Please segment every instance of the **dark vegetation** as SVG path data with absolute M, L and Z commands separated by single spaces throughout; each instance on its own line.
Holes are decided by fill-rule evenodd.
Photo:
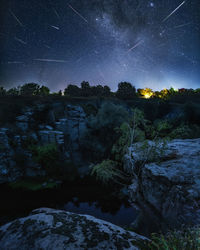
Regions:
M 87 116 L 87 127 L 84 134 L 81 139 L 81 149 L 84 161 L 97 165 L 97 169 L 110 168 L 112 173 L 122 179 L 121 171 L 113 173 L 113 169 L 122 170 L 122 161 L 123 157 L 131 143 L 165 138 L 169 139 L 182 138 L 195 138 L 200 137 L 200 89 L 183 89 L 175 90 L 172 88 L 153 92 L 150 88 L 142 89 L 137 89 L 131 84 L 127 82 L 120 82 L 116 92 L 112 92 L 108 86 L 92 86 L 87 82 L 82 82 L 80 87 L 70 84 L 65 88 L 64 92 L 51 93 L 47 87 L 32 83 L 25 84 L 21 86 L 7 90 L 1 86 L 0 91 L 0 126 L 13 127 L 13 123 L 17 115 L 23 114 L 23 108 L 26 106 L 33 106 L 37 104 L 45 104 L 45 109 L 34 113 L 34 119 L 40 124 L 48 122 L 48 114 L 52 103 L 70 104 L 82 106 Z M 69 169 L 69 172 L 74 168 L 73 163 L 69 161 L 63 168 L 63 160 L 58 148 L 54 145 L 46 145 L 42 146 L 29 140 L 25 148 L 29 145 L 34 161 L 43 166 L 50 177 L 56 175 L 60 178 L 66 175 L 62 172 L 62 168 Z M 26 165 L 20 152 L 17 152 L 16 159 L 22 167 Z M 55 116 L 62 118 L 58 112 Z M 132 134 L 134 130 L 134 137 Z
M 145 142 L 146 140 L 179 139 L 197 138 L 200 137 L 200 89 L 184 89 L 174 90 L 173 88 L 154 92 L 150 89 L 137 89 L 129 83 L 125 82 L 119 83 L 117 92 L 112 92 L 108 86 L 92 86 L 87 82 L 82 82 L 80 87 L 73 85 L 68 85 L 63 92 L 51 93 L 47 87 L 32 83 L 7 90 L 0 86 L 0 126 L 15 128 L 13 124 L 16 120 L 16 116 L 23 114 L 23 108 L 27 106 L 31 107 L 38 104 L 46 104 L 46 110 L 35 112 L 34 119 L 40 124 L 48 121 L 48 113 L 52 103 L 70 104 L 82 106 L 87 116 L 87 126 L 84 134 L 81 139 L 81 149 L 83 156 L 83 160 L 91 164 L 91 174 L 96 176 L 97 180 L 113 187 L 113 183 L 122 186 L 130 180 L 123 171 L 123 157 L 131 143 L 136 142 Z M 62 154 L 57 145 L 53 144 L 43 145 L 39 145 L 33 141 L 25 141 L 23 146 L 31 152 L 34 161 L 43 167 L 47 174 L 52 180 L 44 187 L 55 187 L 54 179 L 73 181 L 77 175 L 76 168 L 71 161 L 63 163 Z M 151 242 L 146 249 L 199 249 L 199 243 L 196 239 L 196 232 L 200 233 L 198 231 L 176 232 L 164 236 L 154 235 Z M 24 180 L 26 181 L 10 184 L 14 188 L 19 187 L 23 188 L 28 186 L 32 190 L 40 190 L 43 186 L 44 181 L 37 182 Z M 24 158 L 23 152 L 16 152 L 16 163 L 23 168 L 27 167 Z M 60 118 L 59 113 L 54 114 Z

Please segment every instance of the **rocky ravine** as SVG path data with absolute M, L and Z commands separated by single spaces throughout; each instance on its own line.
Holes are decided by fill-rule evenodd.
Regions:
M 42 145 L 54 143 L 58 145 L 59 150 L 61 151 L 64 162 L 72 162 L 77 169 L 80 176 L 88 173 L 88 164 L 83 161 L 80 146 L 80 139 L 84 132 L 86 127 L 86 115 L 82 107 L 69 104 L 58 103 L 57 102 L 50 105 L 41 104 L 30 107 L 25 107 L 20 116 L 17 116 L 15 122 L 8 127 L 0 128 L 0 184 L 3 183 L 13 182 L 23 177 L 45 176 L 45 173 L 43 168 L 34 162 L 28 146 L 34 141 L 39 145 Z
M 43 249 L 53 250 L 72 249 L 127 249 L 138 250 L 137 244 L 147 240 L 148 239 L 133 232 L 127 231 L 120 227 L 99 219 L 94 218 L 93 216 L 85 215 L 80 215 L 68 212 L 46 208 L 41 208 L 36 210 L 35 210 L 27 217 L 15 220 L 1 227 L 0 228 L 0 249 L 9 250 L 14 250 L 19 249 L 23 250 L 30 249 L 34 250 Z
M 148 215 L 159 228 L 172 228 L 179 227 L 183 224 L 188 225 L 193 225 L 200 224 L 200 139 L 188 139 L 184 140 L 174 140 L 168 143 L 163 156 L 161 162 L 145 163 L 138 172 L 137 166 L 137 162 L 146 161 L 146 155 L 139 149 L 141 145 L 137 144 L 133 145 L 130 149 L 131 155 L 126 155 L 125 160 L 125 167 L 126 171 L 132 172 L 134 177 L 132 184 L 129 188 L 129 194 L 131 202 L 136 203 L 142 208 L 143 214 L 137 222 L 136 227 L 139 227 L 142 222 L 144 227 Z

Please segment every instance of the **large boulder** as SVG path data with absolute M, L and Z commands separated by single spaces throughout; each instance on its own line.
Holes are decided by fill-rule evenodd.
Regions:
M 134 250 L 138 249 L 137 244 L 147 240 L 148 239 L 133 232 L 127 231 L 120 227 L 88 215 L 80 215 L 64 211 L 46 208 L 42 208 L 33 211 L 29 216 L 15 220 L 1 227 L 0 228 L 0 243 L 1 249 L 8 250 L 15 249 L 19 249 L 23 250 L 30 249 L 34 250 L 43 249 L 53 250 L 72 249 L 130 249 Z
M 129 188 L 129 194 L 131 202 L 139 204 L 139 206 L 149 208 L 145 211 L 150 211 L 157 216 L 159 223 L 164 227 L 168 226 L 172 228 L 180 227 L 182 224 L 189 225 L 193 225 L 200 224 L 200 139 L 188 139 L 184 140 L 174 140 L 168 143 L 164 156 L 159 161 L 150 163 L 145 162 L 138 168 L 134 168 L 137 159 L 142 159 L 142 153 L 133 159 L 130 155 L 129 160 L 126 155 L 126 168 L 134 172 L 134 176 L 132 184 Z

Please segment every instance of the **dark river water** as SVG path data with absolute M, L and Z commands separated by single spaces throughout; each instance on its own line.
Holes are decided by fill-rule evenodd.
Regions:
M 88 214 L 96 217 L 113 223 L 120 226 L 127 226 L 136 219 L 137 215 L 137 211 L 128 203 L 127 199 L 120 199 L 114 195 L 112 193 L 110 190 L 97 185 L 71 185 L 63 184 L 62 186 L 56 189 L 51 190 L 29 191 L 21 189 L 12 189 L 7 187 L 3 185 L 0 186 L 0 195 L 1 199 L 0 212 L 0 223 L 1 225 L 7 222 L 16 218 L 26 216 L 34 209 L 42 207 L 48 207 L 53 208 L 60 209 L 81 214 Z

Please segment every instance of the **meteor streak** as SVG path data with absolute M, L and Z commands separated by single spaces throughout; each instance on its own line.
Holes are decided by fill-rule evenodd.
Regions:
M 164 22 L 168 20 L 180 7 L 186 3 L 186 1 L 184 1 L 175 9 L 165 18 L 164 18 L 162 22 Z
M 25 27 L 24 26 L 16 16 L 11 10 L 9 10 L 14 19 L 16 20 L 21 27 Z
M 60 19 L 60 17 L 58 13 L 55 8 L 53 8 L 54 12 L 58 19 Z
M 52 25 L 51 26 L 51 27 L 57 30 L 60 30 L 60 28 L 56 26 Z
M 76 10 L 69 4 L 68 3 L 68 7 L 72 9 L 75 13 L 87 23 L 88 23 L 87 19 L 85 18 Z
M 174 28 L 179 28 L 187 26 L 193 23 L 190 23 L 192 22 L 188 23 L 187 23 L 175 26 Z
M 50 49 L 51 47 L 47 45 L 43 45 L 47 48 Z
M 16 37 L 14 39 L 19 42 L 25 45 L 28 43 L 24 41 L 23 40 Z
M 128 50 L 127 53 L 138 47 L 143 41 L 144 40 L 140 40 L 140 41 Z
M 32 59 L 36 61 L 47 62 L 56 62 L 61 63 L 65 63 L 68 61 L 62 60 L 48 59 Z
M 6 63 L 10 64 L 23 64 L 23 62 L 17 61 L 10 61 Z

